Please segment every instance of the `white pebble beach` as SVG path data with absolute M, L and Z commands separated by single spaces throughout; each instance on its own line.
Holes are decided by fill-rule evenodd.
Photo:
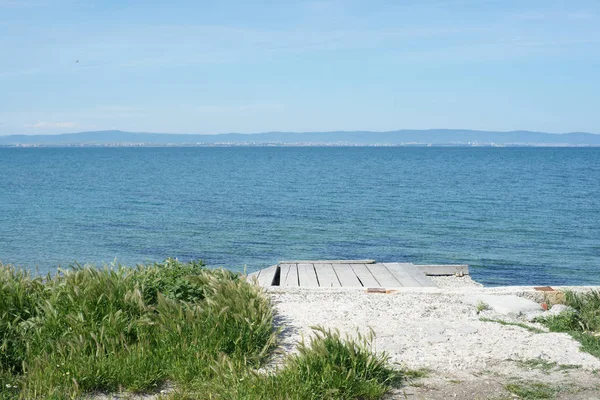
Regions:
M 453 398 L 476 399 L 511 398 L 504 386 L 524 379 L 567 388 L 557 394 L 556 398 L 575 399 L 600 399 L 600 359 L 579 350 L 580 344 L 565 333 L 550 333 L 541 325 L 514 314 L 499 314 L 492 310 L 478 310 L 467 298 L 474 295 L 516 295 L 542 302 L 543 294 L 529 287 L 484 288 L 468 276 L 460 277 L 433 277 L 435 288 L 402 288 L 384 293 L 369 293 L 363 289 L 336 289 L 268 288 L 277 312 L 277 323 L 282 328 L 281 345 L 282 354 L 293 351 L 298 341 L 310 337 L 313 325 L 336 330 L 351 336 L 372 330 L 375 334 L 374 350 L 389 354 L 391 362 L 404 368 L 429 370 L 428 377 L 390 394 L 390 398 L 406 399 L 440 399 Z M 481 321 L 482 317 L 523 324 L 546 332 L 536 333 L 520 326 Z M 527 368 L 541 364 L 552 368 Z

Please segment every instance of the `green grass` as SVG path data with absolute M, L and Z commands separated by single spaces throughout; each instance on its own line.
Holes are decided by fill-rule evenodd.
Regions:
M 551 399 L 555 398 L 557 390 L 548 385 L 538 382 L 518 381 L 506 385 L 505 388 L 511 393 L 518 396 L 518 398 L 526 400 Z
M 581 369 L 582 367 L 581 365 L 571 364 L 559 364 L 558 367 L 558 369 L 562 371 L 566 371 L 578 369 Z
M 479 314 L 483 311 L 488 310 L 490 310 L 490 306 L 486 303 L 480 300 L 477 304 L 476 306 L 476 310 L 477 314 Z
M 547 372 L 557 367 L 558 364 L 556 362 L 552 362 L 537 358 L 531 359 L 515 361 L 517 365 L 518 365 L 522 368 L 533 369 L 537 369 L 542 371 Z
M 564 304 L 573 308 L 576 312 L 565 312 L 559 315 L 543 318 L 539 318 L 538 322 L 542 323 L 548 327 L 551 332 L 566 332 L 581 343 L 581 350 L 600 358 L 600 292 L 594 291 L 579 293 L 567 291 L 564 297 Z
M 384 354 L 374 354 L 371 348 L 372 338 L 358 335 L 358 339 L 344 338 L 337 332 L 316 327 L 312 338 L 307 342 L 300 342 L 298 349 L 298 353 L 287 357 L 279 370 L 269 374 L 260 374 L 242 371 L 232 378 L 225 377 L 209 382 L 201 382 L 185 391 L 176 392 L 172 398 L 185 398 L 192 393 L 214 393 L 221 399 L 351 399 L 379 399 L 393 386 L 399 384 L 404 376 L 403 372 L 392 369 L 388 364 L 388 357 Z
M 548 372 L 554 369 L 561 371 L 566 371 L 578 369 L 582 367 L 581 365 L 567 364 L 560 364 L 553 362 L 537 358 L 533 359 L 521 360 L 512 360 L 508 359 L 507 361 L 513 361 L 522 368 L 527 369 L 535 369 L 540 370 L 544 372 Z
M 307 343 L 300 344 L 298 354 L 287 356 L 282 367 L 274 373 L 257 373 L 275 347 L 278 333 L 273 324 L 273 310 L 269 297 L 259 288 L 238 275 L 227 271 L 206 269 L 201 262 L 183 263 L 170 259 L 163 263 L 133 268 L 92 268 L 77 266 L 60 272 L 55 276 L 33 277 L 18 269 L 0 264 L 0 399 L 67 399 L 81 397 L 93 392 L 154 392 L 168 384 L 177 388 L 171 398 L 274 399 L 379 399 L 390 387 L 411 374 L 391 369 L 386 354 L 377 354 L 371 349 L 372 336 L 360 336 L 356 339 L 344 338 L 336 332 L 316 328 L 314 337 Z
M 431 370 L 427 368 L 421 368 L 419 369 L 407 369 L 403 370 L 403 378 L 410 381 L 413 380 L 425 378 L 430 376 L 431 374 Z
M 479 320 L 483 322 L 492 322 L 507 326 L 516 326 L 527 330 L 533 333 L 544 333 L 544 331 L 538 328 L 527 325 L 523 323 L 511 322 L 495 319 L 493 319 L 482 317 Z

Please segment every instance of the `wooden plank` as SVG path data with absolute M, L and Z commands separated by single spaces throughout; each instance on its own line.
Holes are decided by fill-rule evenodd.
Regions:
M 415 265 L 417 269 L 425 273 L 425 275 L 434 276 L 442 276 L 465 275 L 469 275 L 469 270 L 468 265 L 436 265 L 433 264 L 429 265 Z
M 410 263 L 399 263 L 404 269 L 406 271 L 423 286 L 434 287 L 436 286 L 430 279 L 426 277 L 424 273 L 418 269 L 417 269 L 415 265 Z
M 298 278 L 298 273 L 297 264 L 280 264 L 281 271 L 280 282 L 280 286 L 291 287 L 299 287 Z
M 398 280 L 394 276 L 383 264 L 371 264 L 366 266 L 371 272 L 380 285 L 380 287 L 398 287 L 402 286 Z
M 362 287 L 361 281 L 357 277 L 352 268 L 352 264 L 332 264 L 334 270 L 339 280 L 342 287 Z
M 279 261 L 279 264 L 371 264 L 375 263 L 375 260 L 294 260 L 290 261 Z
M 287 276 L 289 273 L 290 268 L 291 264 L 279 264 L 280 271 L 279 284 L 281 286 L 283 286 L 283 284 L 287 278 Z
M 258 277 L 258 284 L 261 286 L 265 287 L 272 286 L 275 275 L 277 271 L 278 265 L 273 265 L 273 266 L 260 270 L 260 274 Z
M 379 283 L 368 269 L 366 264 L 352 264 L 351 267 L 354 273 L 360 281 L 364 287 L 380 287 Z
M 315 271 L 319 282 L 319 287 L 341 287 L 340 282 L 333 268 L 332 264 L 314 264 Z
M 313 264 L 302 263 L 297 265 L 298 270 L 299 286 L 302 287 L 319 287 L 319 285 Z
M 401 286 L 406 287 L 419 287 L 423 285 L 418 281 L 407 271 L 403 268 L 402 264 L 398 263 L 385 263 L 381 265 L 383 265 L 392 273 L 399 282 Z

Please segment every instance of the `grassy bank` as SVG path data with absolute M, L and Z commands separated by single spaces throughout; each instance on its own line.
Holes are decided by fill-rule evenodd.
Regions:
M 368 336 L 351 340 L 333 332 L 320 330 L 310 342 L 300 345 L 298 354 L 287 357 L 281 367 L 274 373 L 257 373 L 275 347 L 277 338 L 272 305 L 269 299 L 261 290 L 238 275 L 224 270 L 208 270 L 200 263 L 183 263 L 168 259 L 164 263 L 134 268 L 100 269 L 79 267 L 58 273 L 55 277 L 33 277 L 14 267 L 0 266 L 0 398 L 52 399 L 81 398 L 100 392 L 154 392 L 168 384 L 176 388 L 171 398 L 307 399 L 330 398 L 349 399 L 356 398 L 379 399 L 402 375 L 389 367 L 385 355 L 372 354 Z
M 572 308 L 560 314 L 546 318 L 542 318 L 538 321 L 544 324 L 553 332 L 567 332 L 575 339 L 581 343 L 581 350 L 600 358 L 600 291 L 581 292 L 567 291 L 564 295 L 564 299 L 559 302 Z

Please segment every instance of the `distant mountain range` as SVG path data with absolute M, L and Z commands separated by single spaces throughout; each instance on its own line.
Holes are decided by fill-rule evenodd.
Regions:
M 432 129 L 430 130 L 402 130 L 382 132 L 358 131 L 308 132 L 303 133 L 293 132 L 273 132 L 250 134 L 233 133 L 204 135 L 200 134 L 137 133 L 114 130 L 106 131 L 96 131 L 51 135 L 18 135 L 0 136 L 0 146 L 116 146 L 139 145 L 155 146 L 200 145 L 266 145 L 270 144 L 289 145 L 453 145 L 457 146 L 482 145 L 529 145 L 552 146 L 564 145 L 571 146 L 600 146 L 600 135 L 581 132 L 559 134 L 525 131 L 502 132 L 447 129 Z

